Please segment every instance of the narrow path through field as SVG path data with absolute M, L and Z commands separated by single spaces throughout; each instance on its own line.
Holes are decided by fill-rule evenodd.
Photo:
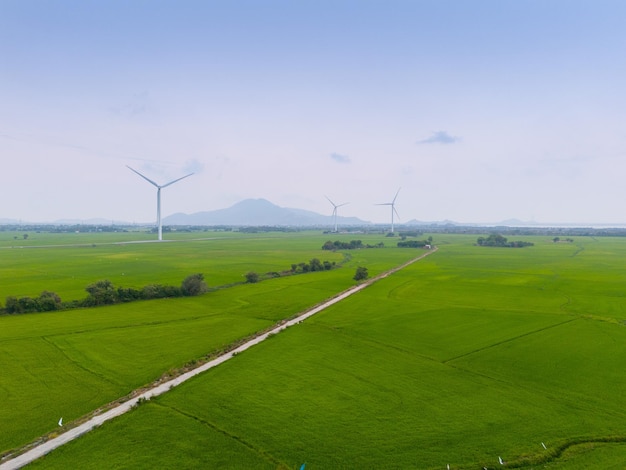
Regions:
M 308 318 L 356 293 L 374 283 L 437 251 L 437 246 L 433 248 L 420 256 L 370 279 L 341 293 L 334 297 L 288 321 L 282 323 L 271 330 L 252 339 L 232 350 L 194 369 L 135 396 L 107 411 L 94 417 L 83 423 L 66 431 L 62 434 L 33 447 L 19 455 L 5 457 L 6 461 L 0 464 L 0 470 L 18 469 L 99 426 L 105 422 L 129 411 L 139 402 L 162 394 L 191 378 L 212 368 L 228 360 L 237 354 L 246 350 L 273 335 Z

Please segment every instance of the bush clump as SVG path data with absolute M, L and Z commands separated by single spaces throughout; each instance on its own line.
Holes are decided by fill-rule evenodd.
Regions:
M 511 247 L 516 248 L 523 247 L 532 246 L 535 244 L 531 242 L 519 241 L 514 241 L 508 242 L 506 237 L 499 234 L 492 234 L 487 237 L 478 237 L 477 241 L 477 245 L 481 246 L 500 247 Z
M 208 292 L 208 287 L 205 281 L 202 273 L 197 273 L 186 277 L 183 281 L 181 285 L 181 291 L 184 296 L 196 296 Z
M 368 270 L 366 267 L 358 266 L 356 270 L 355 274 L 353 278 L 355 281 L 359 281 L 364 280 L 368 278 Z
M 300 274 L 301 273 L 329 270 L 335 267 L 336 263 L 328 261 L 321 261 L 317 258 L 313 258 L 308 263 L 304 262 L 298 263 L 293 263 L 291 266 L 291 272 Z

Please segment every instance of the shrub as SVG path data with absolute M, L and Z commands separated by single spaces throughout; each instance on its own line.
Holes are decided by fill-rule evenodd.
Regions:
M 52 311 L 60 309 L 62 304 L 61 299 L 56 293 L 48 291 L 43 291 L 37 300 L 38 307 L 38 311 Z
M 89 295 L 86 301 L 86 305 L 91 306 L 113 304 L 118 300 L 117 293 L 111 281 L 107 280 L 101 280 L 87 286 L 86 289 Z
M 8 296 L 6 299 L 5 307 L 5 311 L 10 314 L 17 313 L 21 313 L 19 310 L 19 306 L 17 297 L 13 296 Z
M 143 291 L 131 288 L 123 288 L 119 287 L 121 288 L 117 288 L 117 297 L 120 302 L 129 302 L 137 300 L 140 300 L 144 298 Z
M 181 285 L 181 291 L 184 296 L 196 296 L 204 293 L 208 291 L 208 287 L 204 280 L 204 277 L 202 273 L 197 273 L 188 276 L 184 279 Z
M 310 271 L 320 271 L 324 270 L 324 268 L 322 262 L 317 258 L 314 258 L 309 261 Z
M 26 297 L 22 297 L 18 299 L 19 309 L 20 313 L 27 313 L 39 311 L 38 310 L 37 300 L 27 296 Z
M 498 247 L 525 247 L 535 245 L 531 242 L 517 241 L 508 242 L 506 237 L 499 234 L 490 234 L 487 238 L 483 237 L 478 237 L 477 241 L 477 245 L 481 246 Z
M 349 242 L 343 242 L 338 240 L 334 242 L 330 241 L 325 242 L 321 249 L 326 250 L 331 250 L 331 251 L 343 249 L 344 250 L 356 249 L 365 248 L 361 240 L 352 240 Z
M 428 241 L 424 240 L 408 240 L 406 241 L 401 241 L 397 243 L 397 246 L 403 248 L 401 247 L 416 248 L 422 248 L 429 244 Z
M 246 282 L 249 283 L 257 283 L 259 280 L 259 274 L 255 272 L 251 271 L 245 274 Z
M 182 287 L 171 286 L 165 285 L 155 284 L 151 284 L 143 287 L 141 294 L 141 299 L 152 299 L 165 298 L 178 297 L 183 296 Z M 197 294 L 187 294 L 190 295 L 199 295 Z
M 354 280 L 359 281 L 364 280 L 368 278 L 368 271 L 366 267 L 359 266 L 361 267 L 357 267 L 355 274 L 353 278 Z

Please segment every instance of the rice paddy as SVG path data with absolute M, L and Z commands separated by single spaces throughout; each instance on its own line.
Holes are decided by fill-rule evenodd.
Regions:
M 554 243 L 549 237 L 526 237 L 536 245 L 521 249 L 474 247 L 475 236 L 435 235 L 439 251 L 153 400 L 35 462 L 32 468 L 62 468 L 79 463 L 84 468 L 299 468 L 306 462 L 306 469 L 355 468 L 500 468 L 499 456 L 511 467 L 564 469 L 587 468 L 623 468 L 626 461 L 626 416 L 621 402 L 626 383 L 626 312 L 624 302 L 626 294 L 626 241 L 616 238 L 582 238 L 570 243 Z M 3 373 L 1 420 L 12 428 L 3 437 L 2 448 L 13 448 L 55 428 L 59 415 L 73 420 L 172 369 L 264 328 L 353 285 L 353 266 L 366 265 L 372 274 L 402 263 L 417 253 L 389 247 L 358 252 L 340 269 L 223 288 L 199 298 L 134 303 L 99 309 L 0 318 Z M 276 266 L 290 259 L 328 256 L 318 249 L 328 236 L 312 235 L 251 241 L 229 239 L 234 264 L 248 256 L 250 264 L 265 268 L 275 263 L 266 251 L 272 250 Z M 257 246 L 261 261 L 255 261 L 253 252 L 238 256 L 238 245 Z M 241 265 L 222 278 L 234 278 Z M 205 247 L 206 241 L 184 245 Z

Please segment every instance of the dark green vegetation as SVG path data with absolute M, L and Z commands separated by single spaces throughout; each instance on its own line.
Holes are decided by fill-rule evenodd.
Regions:
M 162 298 L 169 298 L 200 295 L 208 291 L 208 287 L 204 281 L 203 273 L 197 273 L 188 276 L 183 280 L 181 286 L 166 286 L 158 284 L 150 284 L 140 289 L 117 287 L 109 280 L 100 280 L 88 285 L 85 289 L 89 295 L 85 298 L 64 303 L 56 293 L 44 290 L 38 297 L 34 298 L 28 296 L 17 298 L 13 296 L 7 297 L 4 309 L 0 308 L 0 313 L 13 314 L 44 312 L 74 308 L 93 307 L 143 300 Z
M 397 246 L 401 248 L 422 248 L 426 247 L 430 245 L 429 241 L 425 240 L 408 240 L 404 241 L 397 242 Z
M 360 266 L 356 269 L 355 274 L 352 278 L 356 281 L 360 281 L 364 280 L 368 278 L 368 272 L 367 268 L 363 266 Z
M 499 234 L 492 234 L 486 237 L 478 237 L 477 241 L 477 245 L 481 246 L 494 247 L 508 247 L 517 248 L 529 246 L 533 246 L 533 242 L 523 241 L 507 241 L 507 238 Z
M 439 251 L 227 362 L 47 456 L 33 467 L 65 468 L 72 463 L 94 468 L 297 468 L 306 461 L 308 468 L 446 468 L 499 468 L 498 455 L 511 467 L 567 469 L 582 468 L 624 468 L 626 457 L 626 414 L 622 406 L 626 361 L 626 270 L 626 239 L 577 238 L 575 243 L 555 244 L 550 237 L 527 238 L 535 245 L 525 250 L 488 250 L 474 245 L 475 236 L 436 236 Z M 174 300 L 185 318 L 160 325 L 142 325 L 164 333 L 149 346 L 160 348 L 165 359 L 177 352 L 165 343 L 187 323 L 185 339 L 191 344 L 201 331 L 220 333 L 198 310 L 196 321 L 208 322 L 202 331 L 186 310 L 198 302 L 231 327 L 221 309 L 245 322 L 265 324 L 278 319 L 276 308 L 297 310 L 338 280 L 345 268 L 237 286 L 196 298 Z M 92 334 L 47 335 L 67 351 L 98 356 L 86 345 L 117 338 L 104 364 L 126 380 L 144 369 L 144 363 L 128 365 L 142 357 L 133 351 L 138 332 L 128 327 L 129 345 L 124 348 L 118 331 L 91 327 Z M 351 271 L 366 264 L 373 275 L 380 272 L 383 258 L 391 265 L 416 254 L 414 249 L 355 250 Z M 171 302 L 167 300 L 111 307 L 116 309 Z M 241 299 L 248 308 L 232 307 L 233 299 Z M 52 318 L 55 313 L 12 318 Z M 53 422 L 64 412 L 58 408 L 51 413 Z M 138 321 L 148 310 L 132 313 Z M 33 325 L 22 325 L 25 334 Z
M 322 262 L 317 258 L 313 258 L 307 263 L 303 262 L 296 264 L 295 263 L 291 265 L 291 273 L 303 273 L 319 271 L 329 270 L 335 267 L 336 263 L 326 260 Z
M 349 242 L 345 241 L 338 240 L 332 241 L 328 240 L 323 244 L 322 249 L 331 251 L 340 250 L 350 250 L 366 248 L 380 248 L 384 247 L 384 243 L 380 242 L 375 245 L 367 244 L 363 244 L 362 240 L 350 240 Z

